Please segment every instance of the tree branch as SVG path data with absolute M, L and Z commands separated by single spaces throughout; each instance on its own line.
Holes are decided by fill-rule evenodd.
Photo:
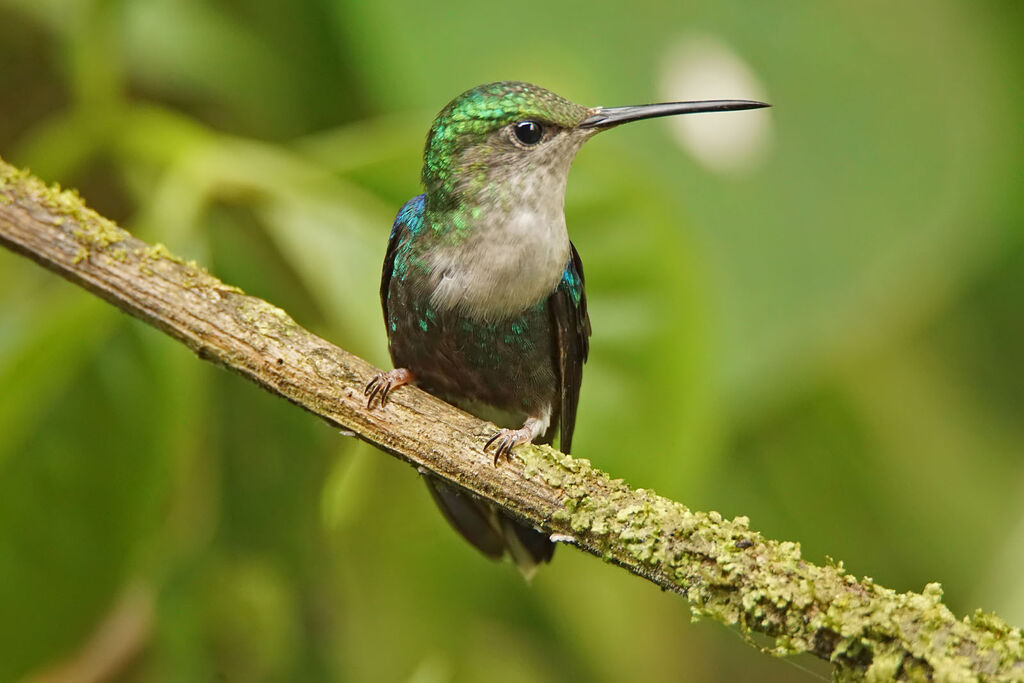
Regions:
M 481 446 L 493 427 L 411 386 L 395 393 L 385 410 L 367 410 L 362 388 L 378 369 L 300 327 L 282 310 L 223 283 L 195 264 L 184 262 L 161 245 L 149 246 L 86 207 L 76 193 L 50 187 L 0 161 L 0 243 L 28 257 L 187 345 L 201 358 L 223 366 L 421 469 L 494 503 L 536 527 L 687 598 L 694 614 L 775 639 L 769 653 L 783 655 L 808 652 L 834 663 L 838 677 L 961 680 L 1024 680 L 1024 646 L 1020 630 L 981 612 L 959 621 L 941 601 L 941 586 L 929 583 L 922 593 L 900 593 L 845 573 L 841 563 L 818 566 L 801 559 L 799 544 L 765 539 L 749 528 L 745 516 L 726 521 L 717 512 L 700 513 L 644 489 L 633 489 L 589 465 L 545 446 L 518 446 L 513 462 L 496 468 Z

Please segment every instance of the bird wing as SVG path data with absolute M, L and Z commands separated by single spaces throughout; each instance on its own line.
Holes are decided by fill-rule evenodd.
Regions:
M 563 452 L 570 452 L 582 377 L 582 367 L 588 356 L 591 326 L 587 309 L 582 261 L 571 243 L 571 256 L 559 285 L 550 296 L 550 309 L 557 338 L 555 365 L 559 371 L 561 400 L 560 413 L 560 446 Z
M 389 325 L 388 302 L 390 285 L 394 272 L 396 255 L 401 245 L 413 234 L 419 230 L 422 224 L 424 201 L 424 195 L 419 195 L 409 200 L 401 209 L 397 215 L 392 227 L 383 264 L 380 291 L 381 303 L 385 321 L 385 325 L 389 339 L 391 330 Z

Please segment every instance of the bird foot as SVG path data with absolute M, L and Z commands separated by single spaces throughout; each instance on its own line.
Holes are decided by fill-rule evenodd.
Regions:
M 501 429 L 490 438 L 486 443 L 484 447 L 485 452 L 493 445 L 495 445 L 494 454 L 494 465 L 497 466 L 502 455 L 507 459 L 511 459 L 511 449 L 518 444 L 531 442 L 534 436 L 533 431 L 529 426 L 525 426 L 519 429 L 509 429 L 505 428 Z
M 375 399 L 379 397 L 379 406 L 382 407 L 386 404 L 388 396 L 392 390 L 412 382 L 414 378 L 412 372 L 404 368 L 397 368 L 387 372 L 379 372 L 369 381 L 364 390 L 364 394 L 367 398 L 367 408 L 370 409 Z

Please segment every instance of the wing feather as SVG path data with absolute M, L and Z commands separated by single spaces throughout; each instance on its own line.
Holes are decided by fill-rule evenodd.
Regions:
M 389 322 L 388 300 L 391 281 L 394 274 L 396 256 L 401 246 L 417 231 L 421 228 L 424 204 L 424 195 L 419 195 L 409 200 L 398 213 L 392 227 L 383 264 L 380 288 L 380 296 L 386 331 L 390 340 L 391 328 Z
M 591 331 L 584 286 L 584 278 L 582 262 L 573 244 L 571 246 L 571 256 L 561 282 L 550 298 L 550 308 L 557 339 L 555 364 L 559 372 L 561 405 L 559 413 L 561 450 L 568 453 L 571 449 L 582 377 L 582 369 L 589 352 L 589 338 Z

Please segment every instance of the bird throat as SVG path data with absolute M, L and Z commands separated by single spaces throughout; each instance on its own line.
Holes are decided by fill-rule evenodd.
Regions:
M 499 195 L 477 205 L 464 204 L 436 218 L 428 216 L 427 224 L 437 224 L 439 219 L 450 226 L 449 238 L 437 240 L 421 256 L 435 275 L 430 299 L 431 305 L 442 311 L 453 311 L 477 320 L 496 320 L 516 315 L 546 299 L 559 283 L 571 253 L 564 215 L 564 177 L 546 173 L 530 173 L 507 178 L 502 185 Z

